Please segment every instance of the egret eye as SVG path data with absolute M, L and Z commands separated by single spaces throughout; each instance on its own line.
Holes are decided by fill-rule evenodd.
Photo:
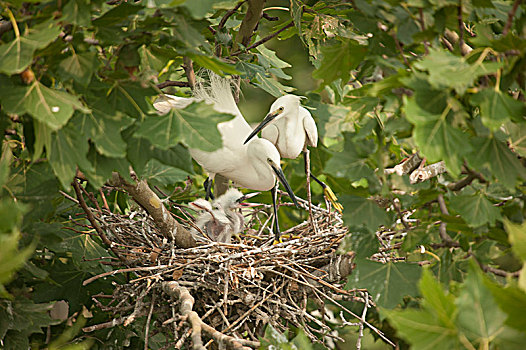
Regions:
M 284 109 L 284 107 L 282 106 L 278 108 L 278 111 L 282 112 Z

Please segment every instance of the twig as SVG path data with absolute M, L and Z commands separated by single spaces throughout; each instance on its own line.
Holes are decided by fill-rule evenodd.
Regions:
M 410 67 L 410 65 L 407 59 L 404 54 L 403 50 L 400 43 L 396 37 L 396 36 L 394 33 L 392 36 L 395 42 L 395 45 L 400 53 L 401 57 L 402 57 L 404 62 L 406 66 Z
M 172 86 L 181 87 L 189 87 L 191 86 L 189 82 L 177 81 L 166 80 L 165 82 L 157 84 L 157 88 L 162 89 L 166 87 Z
M 459 35 L 459 42 L 458 40 L 460 50 L 462 55 L 464 55 L 462 48 L 465 44 L 464 43 L 464 24 L 462 16 L 462 0 L 459 0 L 459 4 L 457 10 L 458 19 Z
M 505 36 L 507 35 L 510 28 L 511 28 L 512 22 L 518 8 L 518 7 L 522 0 L 515 0 L 515 1 L 512 8 L 508 14 L 508 16 L 507 21 L 503 30 L 502 35 Z
M 100 274 L 87 279 L 83 282 L 83 286 L 84 286 L 100 278 L 104 277 L 111 276 L 121 273 L 133 272 L 142 271 L 150 271 L 173 267 L 169 265 L 160 265 L 158 266 L 152 266 L 140 267 L 128 268 L 110 271 L 103 273 Z
M 121 261 L 126 262 L 126 261 L 120 254 L 118 250 L 114 247 L 113 243 L 109 240 L 104 232 L 100 227 L 94 217 L 92 212 L 87 206 L 83 198 L 80 188 L 80 185 L 75 178 L 72 183 L 78 200 L 80 205 L 86 214 L 88 219 L 92 226 L 94 228 L 105 245 L 107 245 L 112 251 Z
M 227 11 L 223 17 L 222 18 L 218 25 L 218 31 L 222 30 L 228 19 L 230 17 L 246 2 L 246 0 L 242 0 L 244 1 L 241 1 L 233 8 Z
M 425 26 L 423 10 L 424 9 L 420 8 L 418 9 L 419 15 L 419 23 L 421 27 L 421 31 L 424 32 L 425 30 Z M 426 39 L 424 42 L 425 51 L 426 55 L 429 54 L 429 43 Z

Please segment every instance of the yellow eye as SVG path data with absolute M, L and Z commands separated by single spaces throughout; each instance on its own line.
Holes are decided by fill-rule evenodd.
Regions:
M 279 110 L 280 112 L 284 110 L 284 107 L 282 106 L 278 108 L 278 112 Z

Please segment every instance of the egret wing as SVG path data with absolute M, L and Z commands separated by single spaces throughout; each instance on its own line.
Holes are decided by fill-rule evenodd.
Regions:
M 300 116 L 303 116 L 303 124 L 306 134 L 307 138 L 306 142 L 308 146 L 317 147 L 318 137 L 318 133 L 316 124 L 311 114 L 308 110 L 303 107 L 300 107 Z

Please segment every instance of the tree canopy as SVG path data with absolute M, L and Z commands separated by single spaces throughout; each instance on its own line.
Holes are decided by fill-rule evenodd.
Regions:
M 153 0 L 129 2 L 118 0 L 0 0 L 0 129 L 4 134 L 0 164 L 0 346 L 6 349 L 51 348 L 143 348 L 145 321 L 86 334 L 81 327 L 106 321 L 110 316 L 94 304 L 91 295 L 112 292 L 111 277 L 83 285 L 84 280 L 116 268 L 101 258 L 116 255 L 81 213 L 72 184 L 84 183 L 76 189 L 113 212 L 123 213 L 135 205 L 121 190 L 106 191 L 105 186 L 117 172 L 126 183 L 144 180 L 181 204 L 203 196 L 204 171 L 190 157 L 188 147 L 211 151 L 222 146 L 217 124 L 230 118 L 202 102 L 159 116 L 151 103 L 164 92 L 188 97 L 201 71 L 209 70 L 240 83 L 237 97 L 248 121 L 261 121 L 273 99 L 289 92 L 304 95 L 303 105 L 313 114 L 320 136 L 319 146 L 311 150 L 311 169 L 333 189 L 344 208 L 343 221 L 350 231 L 340 248 L 341 253 L 354 252 L 354 269 L 348 277 L 346 289 L 365 289 L 375 302 L 366 319 L 404 349 L 522 349 L 526 340 L 526 221 L 526 103 L 526 7 L 522 0 L 276 1 Z M 292 327 L 286 336 L 268 328 L 262 344 L 284 348 L 317 348 Z M 306 197 L 303 160 L 284 160 L 283 168 L 296 194 Z M 348 349 L 361 342 L 374 342 L 375 333 L 364 330 L 362 325 L 345 325 Z M 280 211 L 281 224 L 290 227 L 306 219 L 308 214 L 288 208 Z M 166 339 L 151 337 L 148 346 L 159 350 L 168 343 Z M 312 183 L 314 201 L 323 202 L 323 188 Z M 360 315 L 364 304 L 346 306 Z M 263 193 L 261 201 L 270 203 L 270 195 Z

